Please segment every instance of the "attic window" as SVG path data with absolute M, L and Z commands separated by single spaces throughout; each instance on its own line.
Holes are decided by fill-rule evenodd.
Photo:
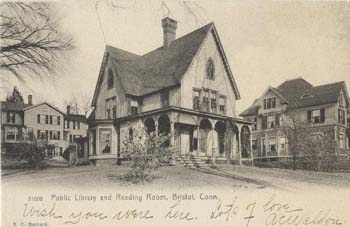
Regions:
M 113 83 L 114 79 L 113 76 L 113 71 L 110 69 L 108 69 L 108 82 L 107 80 L 108 85 L 108 89 L 114 88 L 113 87 Z
M 214 80 L 216 78 L 214 77 L 215 71 L 214 63 L 212 59 L 213 58 L 209 58 L 207 62 L 206 68 L 207 78 L 208 79 Z

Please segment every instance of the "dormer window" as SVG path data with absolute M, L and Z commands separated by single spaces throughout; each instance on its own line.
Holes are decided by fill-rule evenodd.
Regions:
M 276 97 L 270 97 L 272 98 L 268 98 L 264 99 L 264 109 L 271 109 L 276 108 Z
M 206 69 L 207 79 L 214 80 L 215 78 L 215 69 L 213 60 L 210 57 L 207 62 Z
M 113 73 L 112 69 L 108 69 L 108 82 L 107 80 L 108 85 L 108 89 L 109 89 L 113 88 L 113 84 L 114 78 L 113 77 Z
M 310 94 L 305 94 L 301 96 L 301 99 L 307 98 L 311 98 L 313 96 Z

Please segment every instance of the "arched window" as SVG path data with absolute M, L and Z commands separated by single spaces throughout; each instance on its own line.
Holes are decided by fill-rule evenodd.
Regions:
M 113 88 L 113 84 L 114 78 L 113 77 L 113 73 L 112 69 L 108 69 L 108 82 L 107 80 L 108 85 L 108 89 L 109 89 Z
M 209 58 L 207 62 L 206 68 L 207 78 L 208 79 L 214 80 L 215 78 L 214 73 L 215 75 L 215 70 L 214 63 L 212 59 L 213 58 Z

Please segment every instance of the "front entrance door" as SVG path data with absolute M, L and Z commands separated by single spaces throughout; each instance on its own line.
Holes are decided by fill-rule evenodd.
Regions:
M 193 132 L 192 132 L 191 128 L 185 126 L 181 126 L 180 142 L 181 144 L 181 155 L 185 155 L 190 153 L 191 151 L 192 153 L 192 145 L 191 147 L 192 136 Z

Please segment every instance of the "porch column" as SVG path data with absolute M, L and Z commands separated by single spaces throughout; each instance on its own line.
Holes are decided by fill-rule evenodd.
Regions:
M 174 126 L 175 122 L 174 121 L 170 121 L 170 145 L 173 149 L 174 145 L 174 140 L 175 130 Z
M 251 128 L 252 130 L 251 126 L 249 126 L 250 134 L 250 149 L 252 164 L 253 167 L 254 165 L 254 155 L 252 147 L 252 132 Z
M 200 131 L 199 126 L 199 124 L 197 124 L 196 127 L 196 133 L 197 143 L 196 156 L 199 156 L 200 152 L 200 136 L 199 129 Z
M 158 126 L 158 121 L 159 120 L 155 121 L 155 134 L 158 135 L 159 135 Z
M 238 144 L 238 154 L 237 158 L 238 156 L 238 161 L 239 165 L 242 165 L 242 156 L 241 154 L 242 150 L 241 146 L 242 148 L 241 143 L 241 127 L 237 127 L 238 129 L 238 142 L 237 140 Z

